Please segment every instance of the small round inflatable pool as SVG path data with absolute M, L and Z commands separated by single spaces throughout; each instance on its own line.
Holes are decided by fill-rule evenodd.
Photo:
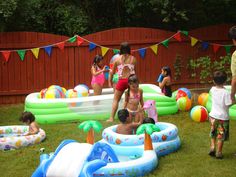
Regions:
M 40 129 L 38 133 L 33 135 L 24 136 L 28 131 L 28 126 L 0 126 L 0 150 L 6 150 L 17 149 L 24 146 L 27 146 L 40 143 L 42 141 L 46 138 L 46 134 L 44 130 Z

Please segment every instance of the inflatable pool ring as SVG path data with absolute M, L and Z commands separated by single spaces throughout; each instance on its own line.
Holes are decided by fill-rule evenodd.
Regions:
M 177 101 L 178 109 L 181 111 L 186 111 L 190 110 L 190 109 L 192 105 L 192 103 L 190 99 L 186 96 L 187 97 L 180 97 Z
M 208 118 L 208 112 L 206 108 L 202 106 L 198 105 L 196 106 L 194 106 L 191 110 L 190 114 L 190 118 L 196 122 L 205 122 Z
M 28 127 L 30 126 L 0 126 L 0 150 L 6 150 L 17 149 L 24 146 L 27 146 L 40 143 L 42 141 L 46 138 L 46 135 L 44 130 L 40 129 L 38 133 L 37 134 L 24 136 L 28 131 Z
M 116 153 L 124 155 L 129 155 L 132 150 L 132 149 L 137 148 L 136 151 L 137 155 L 142 152 L 144 141 L 144 135 L 125 135 L 116 133 L 116 129 L 117 125 L 114 125 L 103 130 L 102 136 L 103 138 L 100 142 L 105 142 L 111 146 L 114 150 Z M 159 122 L 155 124 L 155 125 L 160 128 L 161 132 L 154 132 L 151 136 L 154 148 L 158 156 L 161 156 L 166 155 L 177 150 L 180 146 L 180 140 L 178 134 L 178 130 L 176 126 L 170 123 L 160 122 Z
M 210 93 L 201 93 L 198 97 L 198 104 L 204 106 L 205 108 L 208 100 L 209 94 Z
M 37 123 L 43 124 L 64 123 L 69 122 L 73 122 L 87 120 L 106 120 L 110 116 L 112 103 L 113 102 L 114 94 L 113 88 L 104 88 L 102 95 L 94 96 L 71 98 L 44 99 L 39 99 L 39 92 L 29 94 L 25 100 L 25 110 L 31 112 L 35 115 Z M 143 95 L 144 101 L 150 100 L 154 100 L 156 103 L 156 108 L 159 116 L 166 115 L 174 114 L 178 112 L 177 104 L 176 99 L 165 96 L 161 93 L 161 89 L 157 86 L 152 84 L 140 84 L 140 86 L 143 90 Z M 94 90 L 87 91 L 88 87 L 82 86 L 86 93 L 92 93 Z M 124 99 L 124 94 L 121 99 L 119 107 L 121 107 Z

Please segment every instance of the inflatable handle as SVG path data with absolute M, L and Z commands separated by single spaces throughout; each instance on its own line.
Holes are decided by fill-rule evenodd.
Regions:
M 162 74 L 160 74 L 157 80 L 157 82 L 162 82 L 164 77 Z

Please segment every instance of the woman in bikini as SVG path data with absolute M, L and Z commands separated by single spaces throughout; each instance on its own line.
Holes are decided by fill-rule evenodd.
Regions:
M 96 55 L 93 62 L 91 69 L 92 78 L 91 85 L 94 91 L 94 95 L 101 95 L 104 82 L 105 82 L 105 77 L 104 73 L 106 70 L 106 65 L 105 67 L 104 65 L 102 69 L 103 62 L 102 63 L 103 57 L 100 55 Z
M 117 74 L 118 74 L 119 79 L 116 85 L 115 91 L 114 92 L 114 96 L 112 106 L 112 110 L 110 118 L 106 121 L 111 122 L 113 122 L 118 106 L 120 100 L 122 95 L 124 92 L 128 87 L 128 78 L 131 74 L 135 74 L 136 66 L 136 59 L 134 56 L 130 55 L 131 50 L 129 44 L 126 42 L 125 42 L 121 44 L 120 53 L 120 57 L 115 61 L 111 72 L 110 72 L 108 81 L 109 87 L 112 87 L 112 80 L 113 76 L 116 72 L 116 70 L 118 70 Z
M 124 108 L 128 110 L 129 112 L 129 113 L 134 121 L 135 122 L 140 122 L 140 120 L 142 120 L 144 116 L 143 107 L 144 103 L 143 98 L 143 91 L 140 87 L 139 89 L 139 82 L 137 76 L 133 74 L 134 75 L 130 75 L 128 79 L 128 89 L 125 93 L 125 97 Z

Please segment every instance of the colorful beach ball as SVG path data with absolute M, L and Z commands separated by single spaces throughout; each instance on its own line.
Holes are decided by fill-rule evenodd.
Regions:
M 89 96 L 89 89 L 87 85 L 83 84 L 81 84 L 77 85 L 74 89 L 75 90 L 80 94 L 83 96 L 81 97 L 85 97 Z
M 197 122 L 203 122 L 207 120 L 208 118 L 208 112 L 206 108 L 202 106 L 198 105 L 196 106 L 195 106 L 191 109 L 190 116 L 191 119 Z
M 182 111 L 186 111 L 190 110 L 190 109 L 192 105 L 192 101 L 186 96 L 187 97 L 182 97 L 177 100 L 177 105 L 179 110 Z
M 206 107 L 207 101 L 208 101 L 209 93 L 201 93 L 198 97 L 198 104 L 202 105 L 202 106 Z
M 40 99 L 45 98 L 45 94 L 47 90 L 47 88 L 42 89 L 39 93 L 39 98 L 42 98 Z
M 47 91 L 45 93 L 45 98 L 48 99 L 61 98 L 65 98 L 65 95 L 63 91 L 56 88 L 49 88 L 51 89 L 47 89 Z
M 66 91 L 66 98 L 75 98 L 82 97 L 82 95 L 80 95 L 77 91 L 73 89 L 70 89 Z
M 176 96 L 176 100 L 177 100 L 182 97 L 186 97 L 187 96 L 190 100 L 191 98 L 191 91 L 190 93 L 189 89 L 185 88 L 179 88 L 177 91 Z

